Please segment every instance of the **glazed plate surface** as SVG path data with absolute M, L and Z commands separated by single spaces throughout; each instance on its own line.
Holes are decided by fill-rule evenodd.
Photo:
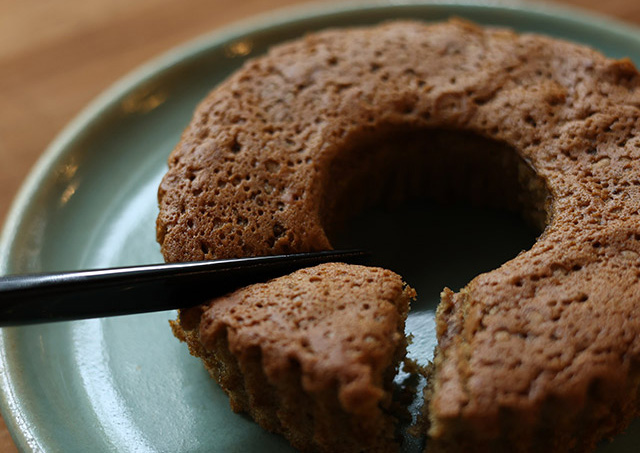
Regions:
M 261 17 L 214 33 L 172 51 L 125 78 L 88 107 L 50 146 L 30 175 L 17 198 L 0 239 L 0 274 L 93 268 L 161 262 L 162 257 L 155 241 L 156 189 L 166 167 L 166 158 L 190 119 L 194 107 L 207 92 L 250 57 L 264 53 L 269 46 L 326 27 L 372 24 L 399 17 L 438 22 L 454 15 L 485 24 L 506 26 L 522 31 L 534 31 L 590 45 L 613 57 L 630 57 L 640 66 L 640 33 L 633 28 L 576 11 L 517 3 L 411 2 L 396 1 L 303 8 Z M 232 413 L 226 397 L 202 367 L 172 335 L 167 321 L 175 316 L 174 312 L 160 313 L 2 329 L 0 333 L 0 377 L 2 413 L 19 448 L 24 451 L 249 452 L 293 451 L 282 438 L 266 433 L 245 416 Z M 413 219 L 410 225 L 399 225 L 388 212 L 373 212 L 357 221 L 343 240 L 350 244 L 373 246 L 378 262 L 400 272 L 420 295 L 408 322 L 408 330 L 415 336 L 410 354 L 423 364 L 431 358 L 435 341 L 433 314 L 442 287 L 460 288 L 480 272 L 491 270 L 531 245 L 535 238 L 515 217 L 463 207 L 438 207 L 424 204 L 399 208 Z M 601 452 L 636 452 L 640 443 L 640 423 L 635 422 L 626 434 L 599 448 Z M 473 227 L 450 229 L 459 222 L 442 222 L 441 218 L 466 218 L 474 218 Z M 422 451 L 420 441 L 406 443 L 405 451 Z M 396 231 L 395 239 L 380 243 L 385 231 Z M 423 237 L 443 237 L 443 241 L 423 241 Z

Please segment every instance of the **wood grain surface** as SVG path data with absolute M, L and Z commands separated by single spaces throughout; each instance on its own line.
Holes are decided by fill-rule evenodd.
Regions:
M 29 170 L 52 139 L 85 105 L 115 81 L 142 63 L 174 46 L 216 28 L 250 16 L 301 2 L 296 0 L 66 0 L 47 1 L 38 0 L 0 0 L 0 224 L 3 223 L 12 200 Z M 640 0 L 565 0 L 565 4 L 577 6 L 640 26 Z M 18 451 L 0 418 L 0 453 Z

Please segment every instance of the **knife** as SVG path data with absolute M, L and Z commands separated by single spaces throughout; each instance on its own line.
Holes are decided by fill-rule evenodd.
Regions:
M 365 263 L 371 254 L 361 250 L 339 250 L 257 257 L 149 265 L 55 273 L 0 276 L 0 327 L 49 322 L 151 312 L 194 306 L 243 286 L 281 276 L 302 268 L 328 262 Z

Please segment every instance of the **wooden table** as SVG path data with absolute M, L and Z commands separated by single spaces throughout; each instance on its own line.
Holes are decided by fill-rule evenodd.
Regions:
M 47 145 L 64 126 L 86 104 L 116 80 L 143 62 L 184 41 L 231 22 L 259 13 L 302 2 L 298 0 L 244 0 L 234 1 L 212 0 L 96 0 L 89 2 L 82 0 L 59 0 L 52 2 L 37 0 L 0 0 L 0 224 L 4 221 L 12 199 L 29 170 Z M 640 25 L 640 2 L 633 0 L 568 0 L 564 2 Z M 0 418 L 0 452 L 18 451 Z

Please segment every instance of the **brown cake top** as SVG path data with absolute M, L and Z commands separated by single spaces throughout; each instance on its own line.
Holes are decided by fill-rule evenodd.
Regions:
M 536 35 L 519 35 L 504 30 L 484 29 L 458 21 L 442 24 L 395 22 L 376 27 L 325 31 L 274 48 L 265 56 L 251 60 L 218 87 L 201 103 L 169 160 L 169 170 L 159 188 L 160 211 L 157 223 L 157 237 L 167 261 L 183 261 L 330 248 L 325 229 L 332 229 L 340 199 L 354 196 L 357 203 L 378 199 L 395 190 L 379 168 L 395 170 L 400 165 L 424 169 L 409 156 L 397 155 L 384 160 L 375 153 L 377 138 L 398 129 L 441 128 L 469 131 L 511 145 L 534 167 L 543 181 L 554 186 L 554 202 L 560 210 L 588 202 L 611 218 L 624 217 L 640 209 L 638 200 L 623 204 L 621 192 L 601 184 L 613 176 L 626 190 L 634 190 L 629 170 L 633 164 L 633 128 L 640 99 L 634 67 L 629 61 L 611 61 L 588 48 Z M 352 179 L 366 185 L 366 175 L 377 174 L 366 195 L 346 193 Z M 368 138 L 372 152 L 348 152 Z M 603 194 L 616 200 L 615 206 L 596 201 Z
M 253 285 L 212 301 L 203 310 L 200 322 L 200 339 L 205 348 L 211 348 L 218 335 L 227 335 L 230 350 L 235 354 L 243 354 L 252 348 L 258 348 L 262 355 L 262 365 L 267 378 L 275 379 L 294 362 L 301 370 L 304 391 L 317 392 L 337 387 L 340 403 L 350 413 L 364 413 L 375 409 L 383 396 L 383 382 L 389 372 L 395 373 L 395 366 L 402 357 L 396 356 L 399 346 L 404 345 L 404 321 L 409 308 L 409 299 L 415 295 L 412 289 L 406 288 L 398 274 L 383 269 L 337 263 L 329 263 L 305 269 L 267 283 Z
M 203 101 L 169 160 L 169 170 L 159 189 L 158 239 L 166 260 L 175 261 L 330 248 L 330 233 L 344 217 L 371 203 L 431 192 L 442 198 L 453 192 L 473 199 L 503 178 L 477 179 L 484 161 L 468 154 L 450 163 L 448 143 L 470 133 L 522 159 L 513 172 L 523 194 L 535 203 L 524 210 L 547 212 L 549 224 L 535 246 L 495 271 L 478 277 L 460 294 L 445 293 L 439 330 L 440 348 L 432 413 L 442 419 L 468 418 L 483 434 L 499 427 L 498 416 L 505 409 L 534 418 L 545 410 L 544 403 L 554 398 L 569 412 L 580 410 L 591 392 L 619 402 L 632 381 L 629 376 L 640 360 L 640 221 L 640 78 L 630 60 L 611 60 L 588 48 L 542 36 L 481 28 L 459 21 L 440 24 L 394 22 L 375 27 L 325 31 L 274 48 L 265 56 L 249 61 Z M 422 147 L 392 147 L 417 131 L 432 131 Z M 489 148 L 498 170 L 509 166 Z M 499 198 L 519 191 L 494 190 Z

